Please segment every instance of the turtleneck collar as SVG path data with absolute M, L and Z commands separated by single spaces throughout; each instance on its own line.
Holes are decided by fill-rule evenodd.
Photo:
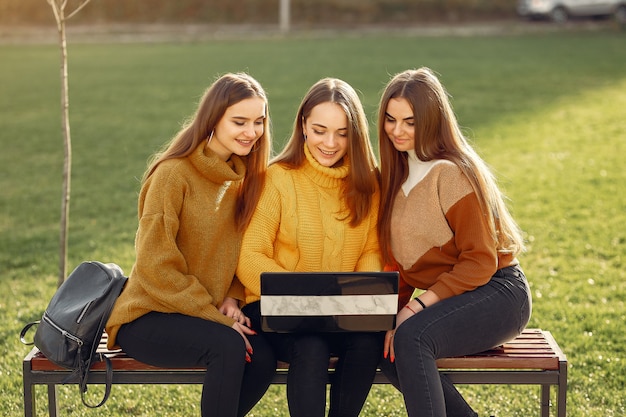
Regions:
M 219 184 L 228 181 L 237 181 L 243 179 L 246 172 L 246 166 L 242 157 L 233 154 L 228 161 L 224 161 L 219 158 L 216 153 L 206 146 L 206 142 L 204 140 L 189 156 L 190 162 L 203 176 L 212 182 Z
M 409 171 L 408 176 L 406 180 L 401 187 L 403 192 L 406 197 L 412 189 L 424 178 L 436 160 L 426 161 L 422 161 L 418 158 L 414 149 L 412 149 L 407 151 L 408 157 L 408 165 Z
M 303 144 L 306 160 L 303 165 L 303 169 L 305 173 L 310 179 L 321 187 L 330 188 L 341 186 L 345 178 L 349 175 L 350 169 L 350 163 L 347 154 L 343 158 L 343 165 L 336 167 L 327 167 L 320 164 L 311 154 L 306 144 Z

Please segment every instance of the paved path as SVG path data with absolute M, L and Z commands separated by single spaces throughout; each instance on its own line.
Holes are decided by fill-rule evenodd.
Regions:
M 76 43 L 127 42 L 154 42 L 177 41 L 181 42 L 223 39 L 297 37 L 328 37 L 340 35 L 344 36 L 382 33 L 412 36 L 474 36 L 511 35 L 529 33 L 567 31 L 571 32 L 604 30 L 615 26 L 611 21 L 578 21 L 560 25 L 545 21 L 526 21 L 521 18 L 512 20 L 450 24 L 417 24 L 413 26 L 394 27 L 381 25 L 363 26 L 340 30 L 331 28 L 315 29 L 294 27 L 289 33 L 281 33 L 277 25 L 236 25 L 192 24 L 188 25 L 140 24 L 75 25 L 69 23 L 67 27 L 68 42 Z M 55 24 L 48 27 L 17 27 L 6 26 L 0 27 L 0 44 L 48 44 L 57 42 L 57 33 Z

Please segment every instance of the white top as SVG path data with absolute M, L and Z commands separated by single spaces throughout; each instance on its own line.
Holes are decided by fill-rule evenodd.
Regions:
M 408 165 L 409 171 L 408 176 L 406 180 L 401 187 L 403 192 L 406 197 L 414 187 L 423 179 L 434 164 L 436 160 L 427 161 L 425 162 L 420 160 L 413 149 L 407 151 L 408 157 Z

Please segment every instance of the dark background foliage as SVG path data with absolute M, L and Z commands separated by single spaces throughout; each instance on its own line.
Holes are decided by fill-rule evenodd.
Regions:
M 293 26 L 319 26 L 375 24 L 413 24 L 423 22 L 447 22 L 496 19 L 515 16 L 515 0 L 291 0 L 291 17 Z M 207 23 L 232 24 L 272 24 L 278 21 L 279 0 L 239 0 L 235 1 L 213 0 L 94 0 L 76 16 L 75 23 Z M 36 25 L 52 23 L 53 18 L 46 0 L 1 0 L 0 5 L 0 25 Z M 69 0 L 68 10 L 72 9 L 80 0 Z

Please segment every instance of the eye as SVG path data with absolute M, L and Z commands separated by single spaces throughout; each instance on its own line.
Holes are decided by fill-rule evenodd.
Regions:
M 314 134 L 319 135 L 325 134 L 323 133 L 325 132 L 316 129 L 312 129 L 314 133 Z
M 233 121 L 234 124 L 241 127 L 245 125 L 245 122 L 234 120 L 236 121 Z
M 389 123 L 394 123 L 395 121 L 395 119 L 390 116 L 386 116 L 385 119 L 386 122 Z

